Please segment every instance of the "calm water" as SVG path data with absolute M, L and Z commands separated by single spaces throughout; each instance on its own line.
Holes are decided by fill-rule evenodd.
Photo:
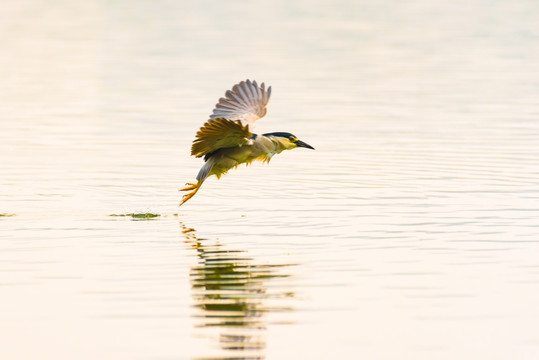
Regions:
M 539 48 L 538 1 L 480 0 L 446 2 L 416 1 L 129 1 L 68 1 L 6 0 L 0 6 L 0 214 L 0 234 L 0 359 L 539 359 Z M 203 162 L 189 156 L 190 142 L 226 89 L 247 77 L 274 86 L 267 116 L 258 123 L 258 132 L 289 131 L 318 150 L 297 149 L 274 157 L 270 165 L 242 167 L 218 181 L 211 178 L 190 202 L 178 209 L 183 183 L 193 180 Z M 161 215 L 151 221 L 109 215 L 147 212 Z

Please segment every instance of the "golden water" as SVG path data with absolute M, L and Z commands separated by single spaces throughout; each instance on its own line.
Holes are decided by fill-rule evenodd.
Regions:
M 143 1 L 117 2 L 9 0 L 0 4 L 0 213 L 16 216 L 0 216 L 0 359 L 535 359 L 539 357 L 539 60 L 537 1 L 360 1 Z M 270 164 L 239 168 L 220 180 L 210 179 L 193 199 L 178 209 L 182 184 L 194 180 L 202 162 L 189 156 L 190 141 L 226 89 L 247 77 L 273 86 L 268 115 L 257 123 L 259 133 L 288 130 L 318 150 L 297 149 L 277 155 Z M 147 221 L 110 215 L 148 212 L 161 215 Z

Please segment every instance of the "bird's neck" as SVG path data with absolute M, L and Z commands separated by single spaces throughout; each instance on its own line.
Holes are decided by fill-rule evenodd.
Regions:
M 270 141 L 274 148 L 273 150 L 275 153 L 279 153 L 283 151 L 283 150 L 287 150 L 291 149 L 295 147 L 296 146 L 287 139 L 289 138 L 287 138 L 276 136 L 269 134 L 264 134 L 266 135 L 261 135 L 265 138 Z

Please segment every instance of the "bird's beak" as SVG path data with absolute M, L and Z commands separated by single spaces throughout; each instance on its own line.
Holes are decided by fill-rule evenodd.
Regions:
M 294 143 L 299 147 L 302 147 L 311 149 L 315 150 L 313 149 L 315 148 L 306 143 L 300 140 L 298 140 Z

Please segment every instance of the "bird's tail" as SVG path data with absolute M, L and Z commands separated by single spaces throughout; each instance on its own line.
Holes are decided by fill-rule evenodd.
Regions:
M 207 160 L 200 170 L 196 178 L 198 180 L 196 181 L 202 182 L 209 176 L 211 171 L 213 167 L 213 158 L 212 160 L 211 158 Z

